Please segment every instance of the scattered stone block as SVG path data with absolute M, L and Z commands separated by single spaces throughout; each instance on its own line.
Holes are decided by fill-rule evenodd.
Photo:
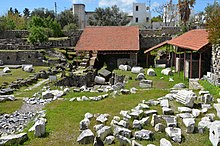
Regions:
M 160 139 L 160 146 L 172 146 L 171 142 L 164 138 Z
M 165 125 L 161 124 L 163 123 L 159 123 L 157 124 L 156 124 L 154 128 L 156 132 L 164 132 L 165 130 Z
M 180 128 L 171 127 L 167 127 L 166 129 L 165 127 L 165 131 L 168 136 L 175 142 L 180 143 L 182 139 L 181 138 L 181 133 L 182 135 L 181 130 Z
M 172 70 L 170 68 L 166 68 L 162 70 L 161 73 L 162 74 L 168 76 L 169 76 L 173 75 Z
M 117 138 L 121 146 L 131 145 L 131 140 L 123 136 L 119 135 L 118 134 Z
M 84 116 L 86 118 L 84 119 L 89 119 L 93 118 L 93 114 L 87 112 Z
M 209 132 L 209 139 L 213 146 L 219 146 L 220 144 L 220 125 L 215 124 L 211 124 Z
M 23 143 L 28 140 L 28 138 L 27 133 L 21 133 L 19 134 L 14 134 L 0 137 L 0 145 L 18 145 Z
M 87 129 L 83 131 L 82 132 L 77 139 L 77 143 L 78 142 L 81 144 L 89 144 L 93 143 L 94 138 L 94 134 L 93 133 L 90 129 Z
M 151 124 L 153 127 L 160 122 L 160 117 L 159 119 L 158 115 L 154 114 L 152 115 Z
M 134 120 L 133 123 L 133 128 L 136 129 L 142 129 L 142 125 L 140 121 L 138 120 Z
M 183 83 L 180 83 L 176 84 L 172 87 L 175 89 L 182 89 L 186 88 L 186 85 Z
M 117 124 L 120 126 L 125 127 L 123 128 L 128 128 L 129 126 L 129 122 L 124 120 L 120 120 Z
M 192 114 L 194 117 L 198 117 L 200 115 L 201 111 L 197 109 L 192 109 Z
M 103 140 L 104 141 L 106 137 L 112 134 L 112 132 L 111 127 L 107 126 L 104 126 L 104 127 L 97 131 L 97 136 L 101 138 L 101 140 Z
M 97 131 L 103 128 L 104 126 L 104 124 L 100 124 L 96 125 L 93 127 L 95 131 Z M 87 127 L 87 129 L 88 129 L 88 128 Z
M 34 133 L 35 137 L 43 137 L 45 135 L 46 131 L 46 127 L 45 120 L 38 120 L 35 125 L 35 132 Z
M 217 114 L 217 115 L 220 119 L 220 104 L 215 104 L 213 105 L 216 110 Z
M 114 126 L 113 136 L 114 134 L 115 136 L 119 135 L 129 138 L 132 136 L 132 131 L 126 128 L 118 126 Z
M 156 71 L 155 73 L 154 69 L 150 68 L 147 70 L 147 75 L 150 76 L 156 76 Z
M 152 139 L 153 135 L 153 132 L 149 130 L 145 130 L 143 129 L 139 131 L 136 131 L 134 135 L 135 139 L 140 140 L 148 140 Z
M 144 71 L 143 67 L 132 67 L 131 72 L 136 74 L 143 73 L 144 73 Z
M 169 103 L 168 99 L 164 99 L 160 101 L 160 106 L 163 107 L 169 107 Z
M 145 77 L 144 73 L 139 73 L 136 78 L 136 80 L 140 80 L 138 81 L 143 80 L 145 79 Z
M 185 90 L 181 90 L 179 91 L 178 91 L 175 97 L 177 102 L 179 102 L 183 104 L 188 107 L 193 107 L 195 99 L 196 99 L 196 94 L 194 92 Z
M 99 76 L 95 76 L 95 80 L 94 78 L 95 83 L 102 85 L 106 84 L 105 83 L 105 78 Z
M 102 114 L 100 115 L 96 118 L 96 121 L 103 123 L 107 121 L 108 119 L 106 115 Z
M 195 126 L 195 122 L 194 118 L 185 118 L 184 117 L 183 122 L 186 127 L 186 132 L 189 133 L 193 133 Z
M 152 114 L 157 114 L 157 110 L 146 110 L 148 111 L 144 111 L 144 115 L 147 116 L 154 115 Z
M 105 144 L 110 145 L 114 143 L 115 139 L 115 137 L 113 136 L 107 136 L 104 141 Z
M 119 65 L 119 70 L 126 71 L 130 71 L 131 69 L 132 68 L 128 65 Z
M 3 73 L 10 73 L 12 71 L 8 68 L 10 67 L 6 67 L 3 69 Z
M 192 111 L 192 109 L 187 107 L 178 107 L 178 111 L 182 113 L 191 113 Z
M 177 127 L 177 117 L 175 116 L 163 116 L 163 119 L 165 119 L 167 126 L 168 127 Z
M 90 124 L 90 120 L 86 118 L 84 119 L 80 122 L 80 130 L 84 130 L 88 129 Z
M 166 107 L 162 107 L 162 111 L 164 115 L 173 115 L 174 113 L 174 111 L 170 108 Z
M 152 88 L 153 86 L 153 81 L 151 80 L 141 80 L 139 84 L 140 87 L 143 88 Z

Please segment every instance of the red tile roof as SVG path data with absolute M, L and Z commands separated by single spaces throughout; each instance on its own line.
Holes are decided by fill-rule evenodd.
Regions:
M 165 45 L 166 44 L 168 44 L 180 47 L 184 49 L 190 49 L 188 50 L 198 51 L 204 47 L 205 46 L 209 44 L 208 35 L 208 31 L 207 33 L 206 29 L 194 29 L 196 30 L 192 30 L 183 34 L 182 35 L 172 39 L 173 40 L 165 41 L 145 51 L 144 53 L 147 53 L 153 50 Z
M 168 44 L 169 44 L 180 47 L 186 49 L 197 51 L 199 50 L 208 44 L 209 44 L 208 36 L 208 32 L 204 29 L 196 29 L 185 33 L 184 34 L 169 41 L 168 40 Z
M 139 28 L 135 26 L 102 26 L 100 27 L 86 27 L 83 32 L 78 42 L 77 43 L 75 50 L 77 51 L 81 50 L 88 51 L 92 50 L 101 51 L 135 51 L 139 50 Z
M 168 41 L 165 41 L 161 43 L 145 51 L 144 53 L 147 53 L 153 50 L 161 47 L 165 45 L 166 44 L 168 44 Z

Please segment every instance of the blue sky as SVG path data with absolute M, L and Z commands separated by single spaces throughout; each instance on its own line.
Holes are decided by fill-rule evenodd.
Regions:
M 124 11 L 131 13 L 132 4 L 133 2 L 137 2 L 146 3 L 147 6 L 149 2 L 149 0 L 0 0 L 0 15 L 1 15 L 5 14 L 10 7 L 17 8 L 21 13 L 26 7 L 31 10 L 42 7 L 47 8 L 51 10 L 54 10 L 54 4 L 56 1 L 57 5 L 58 12 L 65 10 L 63 9 L 68 9 L 71 7 L 73 3 L 84 3 L 86 6 L 86 10 L 89 11 L 94 11 L 96 7 L 105 7 L 110 6 L 115 4 L 119 7 Z M 207 4 L 209 3 L 213 4 L 214 0 L 196 0 L 196 4 L 194 9 L 196 13 L 197 12 L 203 11 Z M 164 3 L 169 0 L 151 0 L 151 5 L 152 9 L 157 6 Z M 178 0 L 173 0 L 173 3 L 177 3 Z M 154 16 L 158 14 L 153 13 L 153 17 Z

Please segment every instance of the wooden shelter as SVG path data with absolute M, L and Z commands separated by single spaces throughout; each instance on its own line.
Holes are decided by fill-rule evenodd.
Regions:
M 101 64 L 106 63 L 108 67 L 109 66 L 115 68 L 120 64 L 128 64 L 132 66 L 137 65 L 137 54 L 139 50 L 139 28 L 135 26 L 101 26 L 97 27 L 86 27 L 83 32 L 78 42 L 77 43 L 75 50 L 79 52 L 79 51 L 83 51 L 92 52 L 91 55 L 95 52 L 98 54 L 92 56 L 98 56 L 94 59 L 96 59 L 95 64 Z
M 197 30 L 192 30 L 188 32 L 184 33 L 184 34 L 172 39 L 173 40 L 166 41 L 145 51 L 146 54 L 148 54 L 153 50 L 160 48 L 162 46 L 166 45 L 173 46 L 175 51 L 174 52 L 170 60 L 175 64 L 176 70 L 177 71 L 183 70 L 184 72 L 184 77 L 191 78 L 201 78 L 204 73 L 205 75 L 207 71 L 210 71 L 211 59 L 211 45 L 209 44 L 208 37 L 208 32 L 204 29 L 195 29 Z

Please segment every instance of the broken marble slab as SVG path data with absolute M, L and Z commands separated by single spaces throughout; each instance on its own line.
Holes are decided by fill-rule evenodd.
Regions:
M 160 139 L 160 146 L 172 146 L 171 142 L 164 138 Z
M 168 127 L 166 128 L 165 129 L 166 134 L 175 142 L 178 143 L 180 143 L 182 140 L 181 134 L 182 136 L 181 129 L 179 128 L 172 127 Z
M 160 106 L 163 107 L 168 107 L 169 109 L 169 103 L 168 99 L 164 99 L 160 100 Z
M 220 104 L 215 104 L 213 105 L 216 110 L 217 114 L 217 115 L 220 119 Z
M 165 115 L 161 117 L 166 121 L 167 127 L 177 127 L 177 117 L 175 116 Z
M 191 113 L 192 111 L 192 109 L 188 107 L 178 107 L 178 111 L 182 113 Z
M 197 98 L 196 94 L 194 92 L 186 90 L 179 90 L 175 96 L 176 101 L 181 103 L 188 107 L 193 107 L 195 99 Z
M 209 139 L 213 146 L 219 146 L 220 144 L 220 125 L 218 124 L 212 123 L 209 130 Z
M 93 143 L 94 139 L 94 135 L 92 131 L 90 129 L 86 129 L 85 131 L 84 129 L 77 139 L 77 143 L 78 142 L 81 144 L 89 144 Z
M 195 122 L 194 118 L 185 118 L 184 117 L 183 122 L 186 127 L 186 132 L 189 133 L 193 133 L 195 128 Z
M 135 132 L 134 136 L 136 140 L 148 140 L 152 139 L 153 135 L 153 132 L 149 130 L 141 129 L 143 130 L 137 131 Z
M 170 108 L 166 107 L 162 107 L 162 111 L 164 115 L 173 115 L 174 113 L 174 111 Z

